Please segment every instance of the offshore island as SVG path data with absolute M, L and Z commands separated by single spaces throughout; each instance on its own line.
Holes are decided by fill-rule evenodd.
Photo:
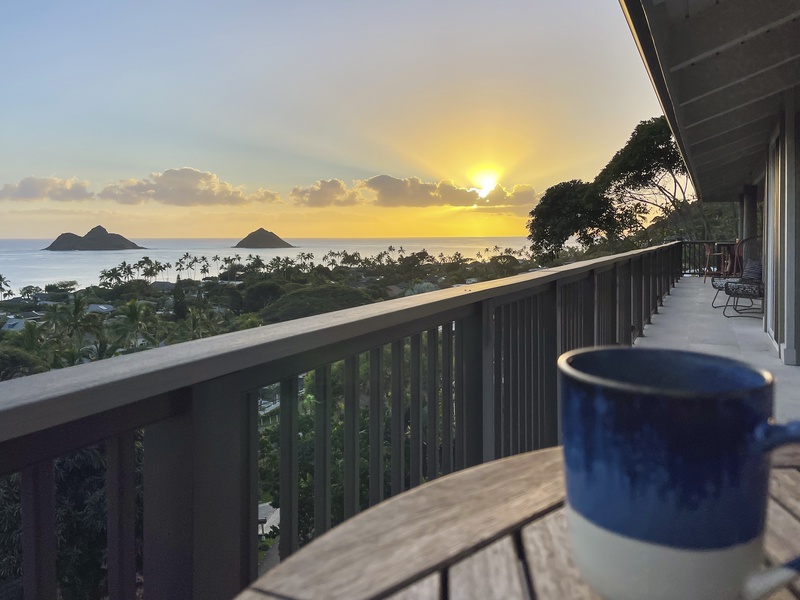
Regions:
M 98 225 L 90 230 L 86 235 L 82 237 L 72 233 L 62 233 L 47 247 L 43 250 L 58 251 L 102 251 L 136 249 L 146 249 L 131 241 L 121 235 L 114 233 L 110 233 L 103 227 Z
M 274 233 L 263 228 L 259 228 L 249 234 L 235 245 L 236 248 L 291 248 L 295 247 L 282 239 Z

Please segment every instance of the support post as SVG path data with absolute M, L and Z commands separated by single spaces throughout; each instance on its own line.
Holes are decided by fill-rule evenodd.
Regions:
M 800 344 L 800 320 L 797 314 L 798 304 L 797 300 L 798 286 L 800 282 L 800 260 L 797 253 L 800 248 L 800 211 L 797 206 L 800 199 L 800 162 L 798 162 L 798 143 L 800 139 L 800 121 L 797 117 L 797 108 L 794 92 L 784 94 L 785 114 L 786 120 L 784 142 L 785 170 L 785 209 L 786 213 L 784 222 L 786 227 L 784 235 L 786 249 L 784 283 L 784 305 L 785 333 L 780 355 L 786 365 L 799 365 L 798 348 Z
M 21 474 L 22 559 L 24 597 L 44 600 L 55 600 L 57 596 L 55 504 L 54 460 L 47 460 L 23 470 Z

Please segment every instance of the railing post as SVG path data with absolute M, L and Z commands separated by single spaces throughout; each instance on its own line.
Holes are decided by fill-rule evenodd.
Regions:
M 145 429 L 143 479 L 145 500 L 143 514 L 143 539 L 144 577 L 148 583 L 148 600 L 193 599 L 193 544 L 192 451 L 192 416 L 187 406 L 187 412 L 151 425 Z M 187 405 L 192 405 L 186 389 Z
M 191 408 L 184 413 L 146 428 L 144 482 L 145 487 L 144 538 L 145 577 L 148 587 L 148 598 L 188 599 L 197 600 L 232 597 L 255 577 L 257 510 L 257 402 L 254 396 L 246 396 L 237 390 L 233 376 L 205 382 L 182 392 L 191 397 L 187 403 Z
M 405 459 L 404 455 L 405 441 L 405 423 L 404 394 L 402 382 L 403 351 L 404 345 L 403 340 L 397 340 L 391 343 L 391 418 L 391 492 L 393 496 L 405 490 Z
M 22 470 L 21 479 L 22 559 L 24 597 L 46 600 L 55 600 L 57 595 L 55 501 L 55 487 L 54 464 L 51 459 Z
M 358 513 L 360 508 L 360 500 L 359 496 L 360 488 L 360 446 L 359 442 L 360 428 L 359 385 L 359 355 L 350 355 L 345 358 L 344 365 L 344 388 L 343 457 L 344 484 L 343 495 L 343 515 L 345 520 Z
M 582 283 L 581 303 L 582 319 L 582 328 L 581 343 L 583 347 L 595 345 L 596 341 L 596 328 L 600 320 L 598 314 L 600 304 L 597 300 L 597 272 L 593 269 L 584 279 Z
M 554 282 L 547 290 L 538 295 L 538 299 L 540 332 L 539 371 L 542 406 L 541 417 L 543 422 L 541 428 L 541 447 L 545 448 L 559 444 L 561 439 L 560 410 L 558 395 L 557 372 L 557 359 L 561 351 L 558 327 L 558 286 Z
M 381 383 L 382 377 L 382 360 L 383 348 L 379 347 L 371 350 L 369 354 L 370 365 L 369 410 L 369 502 L 370 506 L 378 503 L 383 500 L 384 484 L 384 397 Z
M 136 515 L 136 438 L 136 431 L 129 431 L 105 442 L 107 464 L 106 481 L 107 515 L 107 577 L 109 598 L 124 600 L 134 600 L 136 593 L 136 541 L 135 537 Z
M 282 561 L 287 558 L 299 547 L 298 537 L 299 477 L 298 436 L 299 425 L 298 398 L 299 393 L 297 377 L 295 376 L 280 382 L 280 409 L 279 440 L 280 462 L 280 523 L 279 554 Z
M 633 324 L 631 304 L 631 263 L 629 259 L 621 263 L 618 263 L 616 268 L 617 272 L 616 282 L 617 286 L 616 292 L 617 296 L 617 311 L 618 341 L 620 345 L 627 346 L 632 346 L 632 337 Z
M 315 370 L 315 395 L 316 399 L 314 417 L 314 447 L 315 457 L 314 484 L 315 536 L 325 532 L 331 527 L 331 508 L 332 504 L 331 495 L 331 403 L 331 369 L 328 365 Z
M 643 296 L 643 324 L 651 324 L 651 317 L 653 313 L 652 300 L 652 263 L 650 254 L 646 253 L 642 255 L 642 274 Z
M 462 370 L 460 374 L 463 384 L 464 415 L 464 426 L 466 430 L 465 466 L 472 466 L 495 459 L 495 403 L 500 399 L 494 398 L 493 369 L 494 331 L 492 320 L 492 309 L 489 303 L 481 301 L 478 305 L 478 313 L 462 320 Z
M 633 318 L 633 339 L 643 334 L 645 304 L 643 300 L 644 295 L 643 292 L 643 273 L 642 256 L 633 259 L 631 264 L 632 280 L 632 309 L 631 313 Z

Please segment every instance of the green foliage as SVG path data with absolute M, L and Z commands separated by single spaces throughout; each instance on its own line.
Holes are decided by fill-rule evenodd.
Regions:
M 15 378 L 43 372 L 48 370 L 47 364 L 33 353 L 14 346 L 7 342 L 0 343 L 0 381 L 3 381 Z
M 635 191 L 650 188 L 658 185 L 660 180 L 666 175 L 682 176 L 686 174 L 686 169 L 665 117 L 661 116 L 640 122 L 636 127 L 624 147 L 617 152 L 596 178 L 594 183 L 601 191 L 619 194 L 626 190 Z
M 258 312 L 274 302 L 284 294 L 283 288 L 275 282 L 269 281 L 261 281 L 245 288 L 242 308 L 247 312 Z
M 533 254 L 541 262 L 551 261 L 560 254 L 569 238 L 575 236 L 582 246 L 587 247 L 603 239 L 616 240 L 637 229 L 642 215 L 635 206 L 628 206 L 615 203 L 608 197 L 598 192 L 597 186 L 578 180 L 559 183 L 547 189 L 538 204 L 530 213 L 530 219 L 527 223 Z
M 365 292 L 342 285 L 329 285 L 304 287 L 283 296 L 259 313 L 263 320 L 268 323 L 275 323 L 309 316 L 372 303 L 372 298 Z

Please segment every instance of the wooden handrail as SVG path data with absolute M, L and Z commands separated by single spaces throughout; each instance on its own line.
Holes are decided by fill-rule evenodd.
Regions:
M 492 281 L 448 289 L 209 338 L 0 383 L 0 472 L 49 473 L 54 459 L 72 450 L 110 440 L 109 503 L 109 581 L 122 597 L 131 597 L 132 510 L 131 431 L 144 427 L 144 553 L 148 598 L 231 598 L 255 576 L 258 417 L 256 390 L 280 382 L 281 552 L 285 557 L 298 547 L 298 374 L 316 371 L 316 428 L 322 428 L 314 451 L 315 489 L 313 521 L 320 533 L 330 525 L 330 429 L 330 364 L 345 360 L 344 459 L 345 517 L 361 510 L 360 477 L 369 476 L 368 505 L 382 501 L 384 494 L 384 451 L 390 494 L 460 468 L 559 442 L 554 361 L 561 352 L 583 345 L 632 343 L 681 274 L 683 243 L 674 243 Z M 52 507 L 47 486 L 32 483 L 30 504 L 23 508 L 23 538 L 37 540 L 26 545 L 25 561 L 54 556 L 52 537 L 45 532 L 53 520 L 34 507 Z M 359 426 L 359 356 L 369 352 L 371 420 L 366 428 Z M 25 580 L 26 590 L 53 589 L 55 569 L 41 568 Z M 370 435 L 368 475 L 360 475 L 361 435 Z M 390 389 L 381 390 L 380 370 L 390 371 Z M 392 444 L 376 441 L 387 430 Z M 385 409 L 390 415 L 385 423 L 376 413 Z

